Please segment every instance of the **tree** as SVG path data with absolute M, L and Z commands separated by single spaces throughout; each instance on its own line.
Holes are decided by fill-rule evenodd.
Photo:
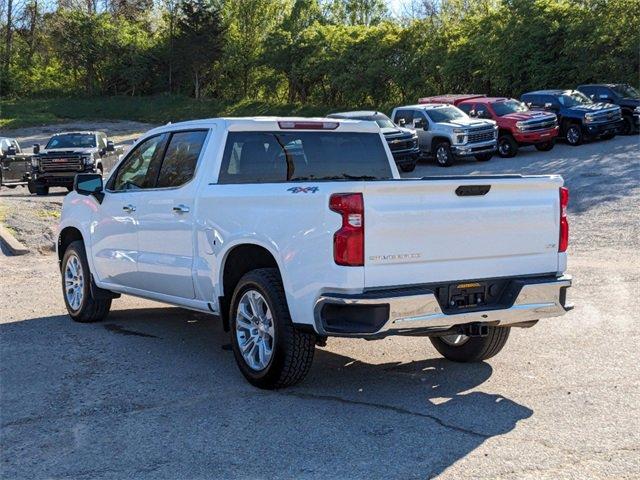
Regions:
M 175 42 L 178 55 L 178 63 L 190 74 L 193 85 L 193 92 L 196 99 L 200 99 L 202 83 L 214 62 L 220 59 L 223 49 L 224 41 L 220 10 L 207 0 L 183 0 L 179 7 L 179 13 L 176 24 L 177 34 Z

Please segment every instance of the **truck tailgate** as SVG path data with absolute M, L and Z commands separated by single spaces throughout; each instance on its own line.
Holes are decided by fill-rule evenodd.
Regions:
M 564 184 L 560 176 L 467 176 L 463 177 L 434 177 L 427 179 L 366 182 L 364 193 L 365 217 L 365 287 L 393 286 L 557 272 L 558 268 L 558 249 L 560 221 L 559 188 Z

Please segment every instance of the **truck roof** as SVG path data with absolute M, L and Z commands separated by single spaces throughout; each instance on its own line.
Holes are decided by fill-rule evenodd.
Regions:
M 381 128 L 374 122 L 359 120 L 342 119 L 322 117 L 287 117 L 261 116 L 259 117 L 226 117 L 192 120 L 168 124 L 154 129 L 146 133 L 157 133 L 174 130 L 178 128 L 207 128 L 218 127 L 233 131 L 291 131 L 296 130 L 319 131 L 366 132 L 379 133 Z
M 522 95 L 537 94 L 558 95 L 564 94 L 566 92 L 572 90 L 562 89 L 549 89 L 545 90 L 542 90 L 527 92 Z
M 418 104 L 435 103 L 440 103 L 458 105 L 456 104 L 466 100 L 476 98 L 485 97 L 485 94 L 448 94 L 444 95 L 428 97 L 423 97 L 418 100 Z
M 104 132 L 94 131 L 67 131 L 63 132 L 60 132 L 52 134 L 52 137 L 63 135 L 70 135 L 87 134 L 94 135 L 98 133 L 102 133 Z
M 395 110 L 402 109 L 433 109 L 446 107 L 450 107 L 453 105 L 446 103 L 422 103 L 424 104 L 407 105 L 398 107 L 397 106 Z
M 381 112 L 377 111 L 369 110 L 363 110 L 361 111 L 334 112 L 326 116 L 333 119 L 337 118 L 348 119 L 359 119 L 363 117 L 373 117 L 378 115 L 382 115 L 387 116 Z

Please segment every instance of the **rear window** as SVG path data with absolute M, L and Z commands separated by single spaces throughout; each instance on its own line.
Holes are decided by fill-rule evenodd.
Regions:
M 391 168 L 380 136 L 374 133 L 303 132 L 230 132 L 228 136 L 218 183 L 225 184 L 252 183 L 276 183 L 292 181 L 327 180 L 371 180 L 392 178 Z

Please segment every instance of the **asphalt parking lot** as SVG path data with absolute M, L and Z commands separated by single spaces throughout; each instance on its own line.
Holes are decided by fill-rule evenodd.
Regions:
M 531 329 L 514 329 L 504 351 L 486 363 L 461 365 L 442 360 L 427 339 L 395 337 L 377 341 L 330 339 L 326 347 L 318 349 L 311 373 L 301 385 L 281 391 L 267 392 L 250 387 L 236 369 L 228 338 L 216 318 L 133 298 L 117 299 L 106 322 L 86 325 L 73 323 L 65 314 L 54 255 L 36 253 L 21 257 L 0 256 L 0 473 L 3 478 L 186 478 L 363 478 L 640 479 L 640 384 L 638 310 L 640 262 L 640 146 L 637 135 L 572 147 L 560 145 L 546 154 L 527 147 L 514 159 L 495 158 L 486 163 L 466 162 L 444 170 L 430 163 L 420 165 L 411 176 L 480 173 L 562 173 L 571 192 L 569 213 L 571 232 L 569 271 L 576 279 L 570 297 L 577 307 L 563 318 L 544 320 Z M 0 206 L 24 198 L 24 188 L 0 193 Z M 62 197 L 29 197 L 32 202 L 58 202 Z

